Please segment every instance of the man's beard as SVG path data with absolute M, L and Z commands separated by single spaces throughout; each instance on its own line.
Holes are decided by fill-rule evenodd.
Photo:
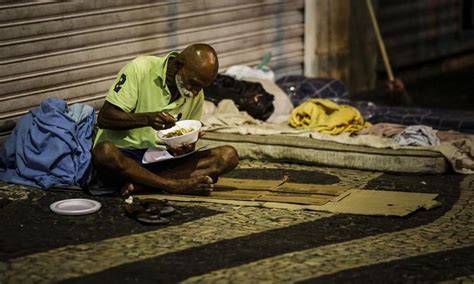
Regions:
M 184 83 L 180 75 L 178 74 L 176 74 L 175 79 L 176 85 L 179 92 L 182 95 L 189 98 L 194 97 L 194 94 L 190 91 L 184 87 Z

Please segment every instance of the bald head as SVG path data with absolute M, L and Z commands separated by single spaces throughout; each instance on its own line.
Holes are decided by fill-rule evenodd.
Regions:
M 210 85 L 217 75 L 219 66 L 216 52 L 212 47 L 206 44 L 199 43 L 188 46 L 174 58 L 170 58 L 171 64 L 168 65 L 167 72 L 167 82 L 168 86 L 176 86 L 180 94 L 189 97 L 197 96 L 202 89 Z
M 207 86 L 216 78 L 218 71 L 219 66 L 218 61 L 217 55 L 215 51 L 210 45 L 201 43 L 197 44 L 194 44 L 187 47 L 176 57 L 177 61 L 181 63 L 182 69 L 184 69 L 187 79 L 196 79 L 202 83 L 203 87 Z

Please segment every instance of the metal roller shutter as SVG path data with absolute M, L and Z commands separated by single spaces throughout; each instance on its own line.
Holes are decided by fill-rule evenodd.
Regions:
M 62 98 L 70 103 L 85 102 L 99 109 L 104 99 L 105 94 L 119 69 L 128 61 L 140 54 L 163 54 L 171 50 L 181 49 L 193 42 L 205 42 L 210 44 L 218 51 L 221 71 L 235 64 L 256 65 L 266 51 L 272 51 L 271 66 L 278 75 L 285 72 L 303 73 L 303 35 L 304 31 L 303 14 L 304 1 L 241 0 L 159 1 L 104 0 L 98 1 L 64 2 L 42 2 L 0 5 L 0 135 L 5 136 L 13 127 L 16 119 L 48 97 Z
M 379 0 L 379 9 L 378 13 L 381 29 L 394 69 L 403 69 L 410 70 L 418 76 L 426 77 L 436 74 L 434 67 L 426 68 L 423 64 L 439 61 L 467 52 L 472 53 L 474 46 L 474 37 L 463 36 L 461 20 L 462 16 L 462 5 L 460 0 L 425 0 L 413 1 L 405 0 L 401 1 Z M 379 65 L 377 70 L 384 71 L 383 66 Z

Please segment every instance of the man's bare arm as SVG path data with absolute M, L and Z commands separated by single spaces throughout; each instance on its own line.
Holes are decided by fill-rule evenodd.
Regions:
M 175 125 L 175 118 L 171 115 L 165 112 L 134 113 L 128 113 L 116 106 L 106 101 L 105 101 L 103 106 L 98 115 L 98 126 L 103 129 L 121 130 L 125 130 L 143 127 L 147 127 L 148 126 L 158 130 L 169 128 Z

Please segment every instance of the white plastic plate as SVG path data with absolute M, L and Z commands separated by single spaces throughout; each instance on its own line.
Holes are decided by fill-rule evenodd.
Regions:
M 188 156 L 196 152 L 207 148 L 207 145 L 198 148 L 191 152 L 178 156 L 174 156 L 167 151 L 166 150 L 162 150 L 158 148 L 149 148 L 145 153 L 142 159 L 142 163 L 145 164 L 153 163 L 158 162 L 169 160 L 177 159 Z
M 66 199 L 55 202 L 50 205 L 50 209 L 54 212 L 58 214 L 65 215 L 84 215 L 93 213 L 98 211 L 101 207 L 101 203 L 94 200 L 86 199 Z

